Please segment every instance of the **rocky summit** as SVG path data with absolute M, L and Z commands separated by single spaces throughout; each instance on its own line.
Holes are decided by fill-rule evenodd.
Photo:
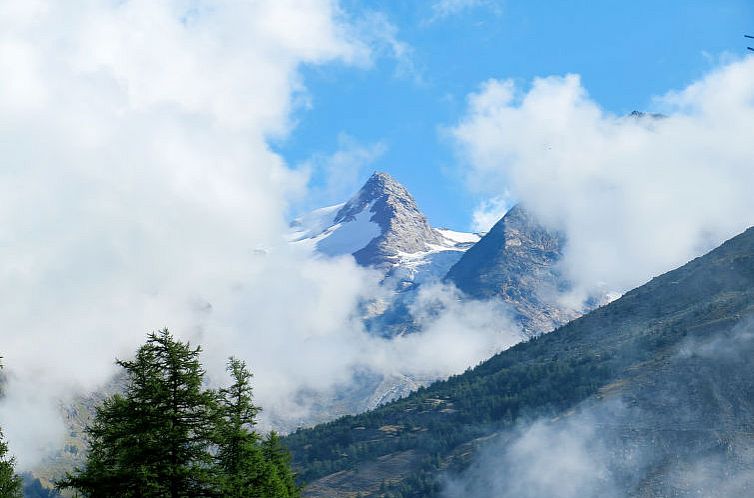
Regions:
M 377 224 L 381 230 L 380 235 L 374 238 L 364 247 L 354 253 L 357 262 L 365 266 L 383 267 L 395 265 L 400 259 L 400 254 L 412 254 L 431 250 L 435 246 L 447 246 L 447 240 L 430 227 L 425 216 L 419 210 L 411 194 L 399 183 L 386 173 L 374 173 L 359 192 L 340 209 L 333 220 L 335 224 L 354 221 L 359 214 L 367 210 L 372 214 L 370 221 Z
M 564 235 L 541 224 L 530 212 L 520 205 L 516 205 L 476 244 L 466 252 L 454 266 L 450 268 L 445 280 L 454 284 L 468 296 L 479 299 L 498 297 L 512 306 L 517 320 L 528 336 L 550 331 L 578 316 L 580 312 L 559 302 L 558 296 L 569 288 L 569 283 L 559 270 L 558 264 L 562 257 L 566 241 Z
M 388 276 L 400 283 L 409 284 L 433 277 L 441 278 L 466 249 L 480 239 L 476 234 L 435 228 L 431 227 L 408 190 L 387 173 L 375 172 L 355 195 L 345 203 L 319 209 L 298 218 L 291 223 L 294 243 L 312 245 L 316 251 L 327 256 L 339 256 L 351 253 L 358 264 L 382 270 Z

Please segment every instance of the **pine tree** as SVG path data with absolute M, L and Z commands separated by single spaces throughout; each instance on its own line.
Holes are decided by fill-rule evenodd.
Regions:
M 2 432 L 0 430 L 0 498 L 22 498 L 22 478 L 15 473 L 15 459 L 8 455 L 8 445 L 4 440 Z M 2 369 L 2 363 L 0 363 L 0 369 Z
M 202 497 L 255 498 L 297 498 L 301 495 L 290 467 L 290 456 L 275 432 L 262 440 L 254 428 L 259 410 L 252 402 L 251 374 L 243 361 L 231 358 L 228 365 L 233 381 L 232 385 L 217 392 L 203 387 L 204 372 L 199 361 L 200 348 L 176 341 L 166 329 L 149 335 L 146 344 L 139 348 L 134 360 L 116 362 L 125 369 L 126 379 L 124 391 L 103 401 L 87 431 L 89 448 L 85 465 L 56 484 L 59 489 L 72 488 L 91 498 L 198 498 Z
M 234 383 L 228 388 L 220 390 L 221 421 L 219 427 L 219 440 L 217 458 L 222 475 L 222 496 L 231 498 L 262 497 L 261 491 L 268 472 L 268 466 L 264 459 L 258 435 L 253 429 L 259 409 L 252 402 L 251 374 L 243 361 L 233 358 L 229 358 L 228 369 Z
M 291 468 L 291 457 L 289 452 L 282 444 L 279 435 L 273 431 L 263 440 L 262 449 L 265 459 L 271 466 L 269 473 L 271 484 L 271 492 L 268 496 L 278 498 L 290 498 L 299 497 L 301 493 L 300 488 L 296 485 L 295 476 Z
M 279 437 L 273 432 L 263 441 L 254 429 L 259 408 L 252 401 L 251 375 L 244 362 L 231 357 L 227 366 L 234 383 L 229 388 L 220 390 L 220 400 L 222 416 L 219 447 L 217 455 L 220 469 L 223 477 L 222 496 L 230 498 L 296 498 L 300 496 L 300 490 L 296 485 L 294 476 L 290 468 L 290 457 L 286 449 L 282 447 Z
M 115 395 L 107 400 L 98 408 L 93 422 L 87 430 L 90 446 L 85 467 L 77 470 L 58 483 L 58 488 L 74 488 L 91 497 L 150 497 L 181 498 L 215 496 L 215 482 L 209 449 L 215 425 L 216 410 L 216 393 L 202 388 L 204 373 L 198 359 L 201 349 L 176 340 L 165 329 L 149 335 L 146 344 L 139 349 L 134 360 L 116 362 L 126 370 L 126 387 L 123 395 Z
M 8 447 L 3 438 L 0 431 L 0 498 L 22 498 L 22 479 L 15 473 L 14 466 L 14 459 L 8 456 Z

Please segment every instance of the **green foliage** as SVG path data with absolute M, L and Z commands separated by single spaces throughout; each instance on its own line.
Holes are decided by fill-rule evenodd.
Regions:
M 16 474 L 14 468 L 14 459 L 8 455 L 8 447 L 2 437 L 2 433 L 0 433 L 0 498 L 20 498 L 22 495 L 22 478 Z
M 72 488 L 89 497 L 158 498 L 233 497 L 285 498 L 293 496 L 285 486 L 276 486 L 282 472 L 277 460 L 268 455 L 267 445 L 253 429 L 258 408 L 252 404 L 250 383 L 251 375 L 242 361 L 231 358 L 228 367 L 234 382 L 230 387 L 216 391 L 204 387 L 204 372 L 199 361 L 200 348 L 177 340 L 166 329 L 149 335 L 147 341 L 137 352 L 134 360 L 116 362 L 126 370 L 126 386 L 123 394 L 116 394 L 102 403 L 87 431 L 90 445 L 85 466 L 68 475 L 56 485 L 59 489 Z
M 8 454 L 8 446 L 3 437 L 2 431 L 0 431 L 0 498 L 20 498 L 22 495 L 22 478 L 15 473 L 15 459 Z M 0 363 L 0 369 L 2 369 L 2 363 Z
M 295 481 L 295 477 L 291 469 L 291 460 L 290 453 L 281 443 L 280 437 L 273 430 L 265 439 L 262 444 L 262 449 L 265 459 L 270 465 L 269 480 L 270 496 L 283 497 L 296 497 L 300 496 L 300 490 Z
M 72 487 L 92 496 L 168 496 L 172 498 L 210 496 L 210 457 L 208 443 L 212 428 L 212 417 L 215 412 L 215 393 L 202 388 L 204 373 L 198 361 L 199 349 L 177 341 L 165 330 L 149 335 L 146 344 L 139 348 L 134 361 L 117 361 L 127 373 L 127 386 L 124 394 L 111 397 L 98 407 L 94 421 L 87 430 L 90 446 L 86 467 L 60 483 L 60 487 Z
M 275 497 L 283 498 L 298 497 L 300 493 L 290 467 L 290 455 L 280 444 L 279 438 L 274 432 L 262 441 L 253 428 L 259 408 L 252 403 L 251 375 L 244 362 L 231 357 L 227 366 L 234 383 L 229 388 L 220 390 L 221 420 L 219 427 L 219 439 L 217 461 L 222 473 L 222 497 L 234 498 Z

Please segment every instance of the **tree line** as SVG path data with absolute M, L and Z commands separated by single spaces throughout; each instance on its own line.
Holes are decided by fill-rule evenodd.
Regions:
M 108 398 L 101 403 L 86 430 L 88 449 L 85 462 L 56 483 L 57 490 L 69 490 L 81 497 L 108 498 L 284 498 L 301 497 L 290 465 L 290 456 L 275 431 L 262 436 L 255 428 L 259 408 L 253 403 L 251 381 L 252 375 L 243 361 L 230 357 L 227 367 L 232 385 L 219 389 L 206 388 L 205 373 L 199 359 L 201 348 L 176 339 L 166 328 L 150 334 L 133 359 L 115 362 L 124 370 L 125 385 L 121 392 Z M 12 458 L 7 457 L 7 446 L 0 440 L 0 498 L 17 498 L 21 496 L 21 480 L 14 472 Z

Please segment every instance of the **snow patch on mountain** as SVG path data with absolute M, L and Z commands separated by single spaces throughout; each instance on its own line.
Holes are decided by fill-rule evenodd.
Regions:
M 334 225 L 334 219 L 336 214 L 343 207 L 345 203 L 338 204 L 317 209 L 307 213 L 293 220 L 290 224 L 291 231 L 289 239 L 293 242 L 301 242 L 309 240 L 321 234 L 328 228 Z
M 365 210 L 356 215 L 349 222 L 339 223 L 324 232 L 317 242 L 317 250 L 328 256 L 337 256 L 347 254 L 352 254 L 365 246 L 382 233 L 380 226 L 371 220 L 372 216 L 370 210 Z
M 397 288 L 402 289 L 427 280 L 441 278 L 466 250 L 481 238 L 478 234 L 461 232 L 443 228 L 432 228 L 408 191 L 387 173 L 374 173 L 360 190 L 347 202 L 315 210 L 298 218 L 291 223 L 292 232 L 291 239 L 294 243 L 308 246 L 321 255 L 331 257 L 352 254 L 360 265 L 382 269 L 387 280 L 396 282 Z
M 461 232 L 448 229 L 444 228 L 435 228 L 436 231 L 445 238 L 457 244 L 473 244 L 479 241 L 481 237 L 480 234 L 475 233 Z
M 342 208 L 343 204 L 319 209 L 298 219 L 292 224 L 293 228 L 298 229 L 294 234 L 294 242 L 310 245 L 319 253 L 329 257 L 335 257 L 354 253 L 367 245 L 371 241 L 382 233 L 381 227 L 372 220 L 371 205 L 346 221 L 334 223 L 335 215 Z

